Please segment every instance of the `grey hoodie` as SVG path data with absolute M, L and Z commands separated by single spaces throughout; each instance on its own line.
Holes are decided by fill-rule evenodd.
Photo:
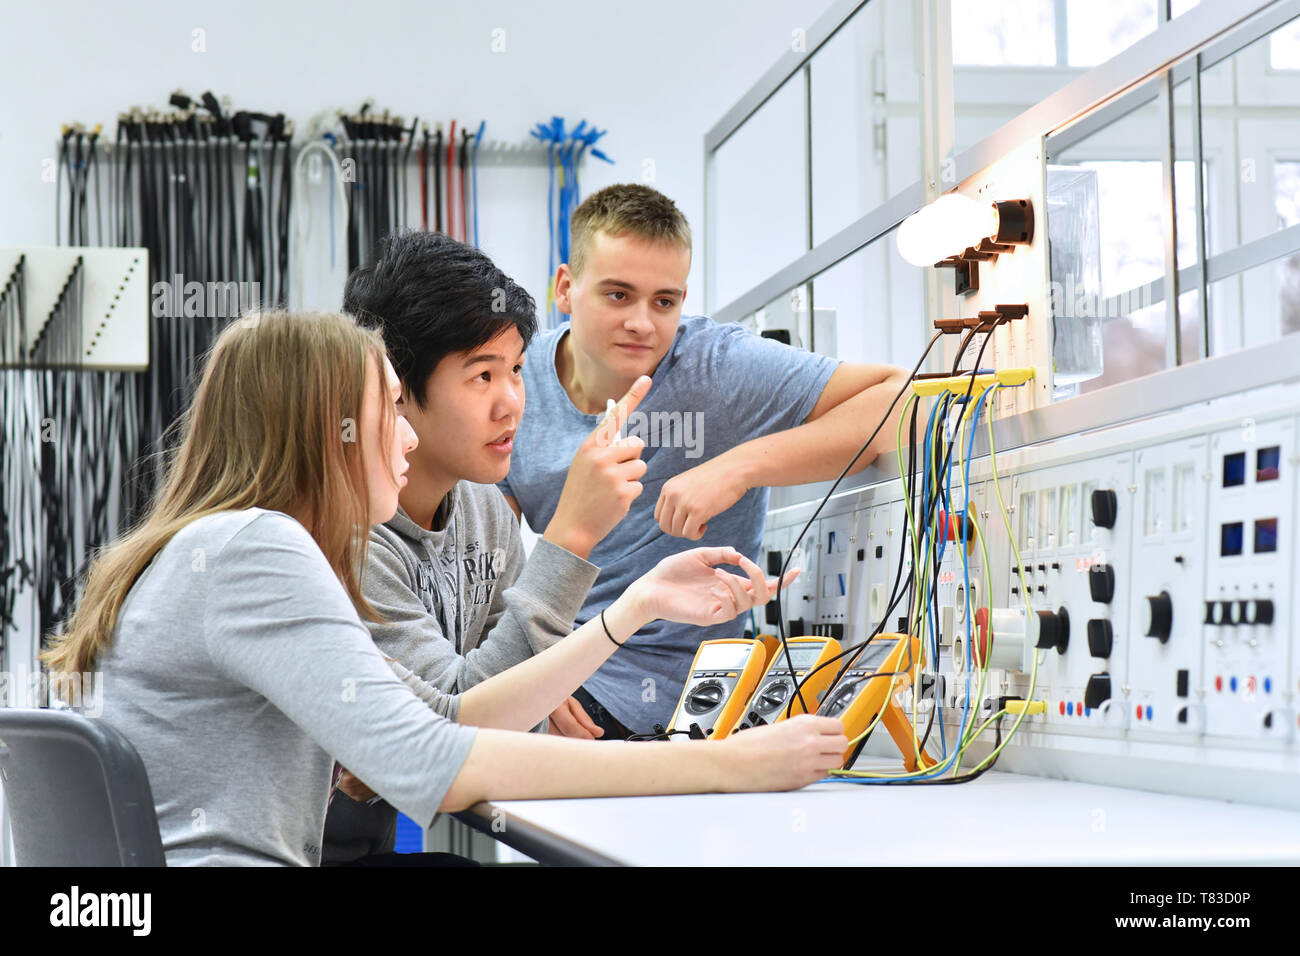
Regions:
M 497 487 L 458 481 L 438 510 L 435 532 L 420 527 L 401 510 L 388 523 L 372 529 L 362 584 L 364 596 L 387 623 L 366 622 L 379 649 L 444 694 L 457 694 L 551 646 L 573 630 L 573 622 L 600 570 L 596 566 L 541 538 L 526 561 L 517 520 Z M 391 848 L 397 813 L 385 803 L 357 804 L 340 791 L 334 797 L 326 822 L 323 862 L 342 862 Z M 429 705 L 445 714 L 436 697 Z

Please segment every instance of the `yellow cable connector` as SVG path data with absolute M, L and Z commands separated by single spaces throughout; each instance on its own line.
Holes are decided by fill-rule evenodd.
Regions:
M 1012 368 L 1008 369 L 999 369 L 995 373 L 999 385 L 1011 387 L 1021 385 L 1035 378 L 1035 370 L 1031 368 Z
M 912 387 L 914 394 L 924 397 L 937 395 L 947 391 L 957 396 L 963 396 L 970 392 L 977 395 L 987 388 L 996 385 L 1011 387 L 1022 385 L 1035 378 L 1034 368 L 1012 368 L 980 373 L 974 376 L 974 385 L 972 389 L 972 376 L 968 373 L 952 376 L 917 379 L 913 380 Z
M 1010 714 L 1016 714 L 1025 713 L 1029 715 L 1044 714 L 1047 708 L 1046 702 L 1041 700 L 1026 701 L 1022 700 L 1010 700 L 1005 703 L 1005 710 Z

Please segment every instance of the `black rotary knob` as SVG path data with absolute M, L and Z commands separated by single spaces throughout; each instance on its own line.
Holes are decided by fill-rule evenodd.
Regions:
M 1109 603 L 1113 600 L 1115 587 L 1115 575 L 1113 567 L 1109 564 L 1095 565 L 1089 569 L 1089 586 L 1092 600 L 1102 603 Z
M 1069 618 L 1068 611 L 1063 607 L 1054 612 L 1048 611 L 1038 611 L 1039 631 L 1037 645 L 1039 649 L 1055 648 L 1061 655 L 1065 653 L 1068 645 L 1069 635 Z
M 837 717 L 848 707 L 857 692 L 857 686 L 842 687 L 823 707 L 821 711 L 821 716 Z
M 1091 511 L 1094 524 L 1098 527 L 1109 529 L 1114 527 L 1117 517 L 1117 497 L 1115 491 L 1106 489 L 1093 490 L 1091 497 Z
M 687 694 L 686 709 L 692 714 L 697 715 L 705 713 L 714 709 L 721 703 L 725 695 L 725 689 L 719 682 L 710 680 L 698 685 Z
M 1171 635 L 1173 610 L 1170 595 L 1166 592 L 1162 591 L 1159 595 L 1147 597 L 1147 623 L 1143 633 L 1147 636 L 1157 638 L 1162 643 L 1166 643 Z
M 1087 631 L 1089 650 L 1091 656 L 1099 658 L 1108 658 L 1112 653 L 1114 638 L 1112 622 L 1107 619 L 1090 619 L 1087 625 Z
M 1223 626 L 1235 623 L 1236 615 L 1236 610 L 1232 601 L 1212 600 L 1206 602 L 1206 610 L 1205 623 L 1217 626 Z
M 769 714 L 784 704 L 790 695 L 790 686 L 784 678 L 768 683 L 759 693 L 756 700 L 755 709 L 761 714 Z
M 1241 606 L 1240 620 L 1249 624 L 1269 625 L 1273 623 L 1274 617 L 1274 605 L 1271 599 L 1252 599 L 1240 602 Z
M 1090 675 L 1085 689 L 1084 700 L 1085 706 L 1089 708 L 1097 708 L 1111 697 L 1111 681 L 1108 673 Z

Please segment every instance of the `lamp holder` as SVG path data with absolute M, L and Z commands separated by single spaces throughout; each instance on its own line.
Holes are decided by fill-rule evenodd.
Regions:
M 1034 213 L 1032 203 L 1027 199 L 994 201 L 993 205 L 997 214 L 997 231 L 990 237 L 995 243 L 1023 245 L 1031 243 L 1034 235 Z

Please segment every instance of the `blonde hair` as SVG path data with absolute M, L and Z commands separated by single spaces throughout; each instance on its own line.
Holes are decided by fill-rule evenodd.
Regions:
M 685 249 L 689 253 L 692 248 L 691 231 L 686 218 L 670 199 L 653 188 L 638 184 L 617 184 L 595 192 L 580 204 L 571 217 L 571 244 L 568 264 L 573 275 L 578 277 L 585 266 L 589 248 L 596 234 L 601 232 L 614 237 L 631 235 L 654 242 L 667 242 Z
M 210 352 L 193 402 L 179 421 L 180 442 L 169 455 L 165 478 L 146 515 L 132 531 L 95 557 L 80 602 L 64 633 L 55 637 L 40 657 L 56 672 L 90 671 L 111 642 L 119 611 L 139 575 L 174 536 L 191 522 L 212 514 L 257 507 L 291 513 L 302 519 L 361 615 L 374 621 L 379 617 L 361 594 L 359 582 L 369 527 L 369 494 L 357 435 L 368 367 L 375 368 L 387 421 L 396 413 L 387 397 L 383 369 L 384 343 L 378 331 L 360 329 L 351 317 L 338 313 L 298 314 L 270 310 L 236 320 L 221 333 Z

